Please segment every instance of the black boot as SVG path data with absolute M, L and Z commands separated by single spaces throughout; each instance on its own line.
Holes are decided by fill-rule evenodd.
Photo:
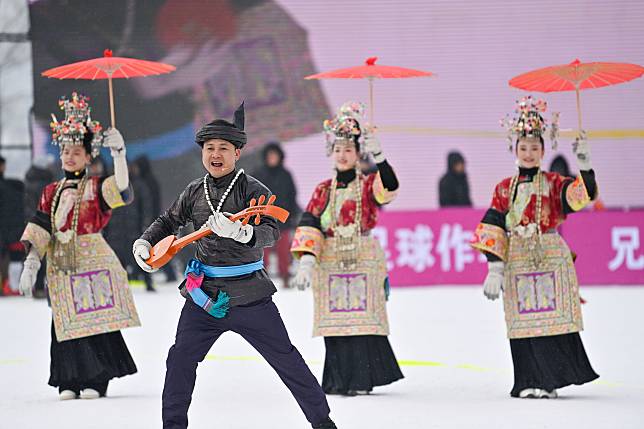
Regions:
M 156 288 L 155 290 L 152 280 L 152 275 L 151 277 L 150 273 L 144 273 L 144 280 L 146 287 L 146 291 L 151 292 L 156 292 Z
M 331 417 L 327 417 L 327 419 L 320 423 L 316 425 L 312 425 L 312 429 L 337 429 L 337 427 L 334 422 L 329 418 Z

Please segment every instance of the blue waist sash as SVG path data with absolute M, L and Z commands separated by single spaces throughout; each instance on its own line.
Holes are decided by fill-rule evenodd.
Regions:
M 249 274 L 264 268 L 264 263 L 262 259 L 256 262 L 246 264 L 233 266 L 215 266 L 207 265 L 198 260 L 193 258 L 188 263 L 185 272 L 186 277 L 189 273 L 193 273 L 198 276 L 203 274 L 207 277 L 215 278 L 228 277 L 232 277 Z
M 194 303 L 198 305 L 215 318 L 221 318 L 225 317 L 229 309 L 229 297 L 227 293 L 222 291 L 219 292 L 215 301 L 206 294 L 200 287 L 203 282 L 205 276 L 213 278 L 219 278 L 232 277 L 249 274 L 264 268 L 263 260 L 243 265 L 219 267 L 207 265 L 193 258 L 188 263 L 185 270 L 186 282 L 186 288 Z

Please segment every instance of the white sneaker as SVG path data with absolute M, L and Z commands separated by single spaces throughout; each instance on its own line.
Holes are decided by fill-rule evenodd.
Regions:
M 523 389 L 519 394 L 519 398 L 535 398 L 539 397 L 538 393 L 539 389 L 531 388 L 526 388 L 528 389 Z
M 94 389 L 90 388 L 86 388 L 81 390 L 80 394 L 80 398 L 83 399 L 96 399 L 100 397 L 100 396 L 99 392 Z
M 534 389 L 537 391 L 537 395 L 535 395 L 539 398 L 552 399 L 556 399 L 558 396 L 557 392 L 554 388 L 550 393 L 546 390 L 542 389 Z
M 59 393 L 59 399 L 62 400 L 67 400 L 76 399 L 77 397 L 76 393 L 74 391 L 68 390 L 63 390 L 63 391 Z

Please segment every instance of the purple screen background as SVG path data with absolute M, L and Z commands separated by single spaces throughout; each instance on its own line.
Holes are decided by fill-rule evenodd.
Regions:
M 428 70 L 436 74 L 433 78 L 379 80 L 375 81 L 375 120 L 386 155 L 396 169 L 401 181 L 399 197 L 390 207 L 397 210 L 433 208 L 438 206 L 437 183 L 446 168 L 446 154 L 453 149 L 461 151 L 466 158 L 473 203 L 479 207 L 488 206 L 494 185 L 504 177 L 512 175 L 515 169 L 514 156 L 507 151 L 505 136 L 497 121 L 514 109 L 514 101 L 527 93 L 507 86 L 508 80 L 518 74 L 545 66 L 568 63 L 578 57 L 582 62 L 609 61 L 644 64 L 644 1 L 512 1 L 431 1 L 376 2 L 367 0 L 310 2 L 278 1 L 308 32 L 310 49 L 316 68 L 325 71 L 361 64 L 368 56 L 379 56 L 378 63 Z M 582 92 L 581 101 L 584 127 L 589 131 L 593 165 L 597 173 L 602 201 L 608 206 L 644 206 L 644 78 L 626 84 Z M 315 185 L 330 175 L 332 164 L 325 156 L 323 135 L 318 134 L 288 142 L 286 164 L 293 171 L 298 187 L 300 204 L 305 205 Z M 550 111 L 560 111 L 563 134 L 556 152 L 547 145 L 544 165 L 547 169 L 554 154 L 563 154 L 576 172 L 571 152 L 572 131 L 577 121 L 574 92 L 535 94 L 547 100 Z M 347 100 L 368 101 L 368 84 L 361 80 L 325 80 L 322 87 L 333 110 Z

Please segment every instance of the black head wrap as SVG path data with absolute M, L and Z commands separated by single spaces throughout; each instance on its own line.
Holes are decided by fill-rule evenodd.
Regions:
M 456 151 L 453 151 L 448 154 L 447 163 L 448 161 L 448 169 L 449 171 L 453 171 L 456 164 L 461 163 L 465 163 L 465 162 L 464 158 L 461 153 Z
M 274 152 L 277 153 L 280 159 L 280 165 L 282 164 L 284 159 L 285 155 L 281 146 L 279 142 L 271 141 L 266 144 L 263 149 L 262 153 L 262 157 L 265 162 L 267 159 L 267 157 L 270 152 Z
M 218 139 L 224 140 L 230 142 L 238 149 L 243 148 L 247 141 L 246 133 L 244 131 L 245 116 L 244 111 L 244 103 L 242 103 L 235 112 L 233 123 L 220 119 L 215 120 L 203 126 L 197 133 L 195 139 L 196 143 L 202 147 L 205 142 L 209 140 Z

